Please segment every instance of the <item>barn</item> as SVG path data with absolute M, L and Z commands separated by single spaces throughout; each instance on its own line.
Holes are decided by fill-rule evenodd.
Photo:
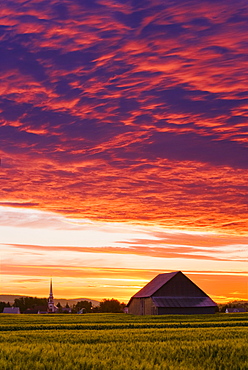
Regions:
M 214 314 L 217 306 L 215 302 L 185 275 L 180 271 L 175 271 L 177 272 L 166 273 L 158 275 L 132 297 L 127 305 L 128 309 L 128 313 L 136 315 L 151 315 L 174 314 Z
M 3 309 L 3 313 L 10 314 L 20 314 L 20 310 L 19 307 L 6 307 Z

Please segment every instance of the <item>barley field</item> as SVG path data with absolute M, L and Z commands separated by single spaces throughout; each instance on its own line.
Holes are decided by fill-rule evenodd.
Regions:
M 205 370 L 243 370 L 248 369 L 248 314 L 227 314 L 179 316 L 136 316 L 121 314 L 47 315 L 12 315 L 0 314 L 0 369 L 5 370 L 118 370 L 176 370 L 180 369 Z

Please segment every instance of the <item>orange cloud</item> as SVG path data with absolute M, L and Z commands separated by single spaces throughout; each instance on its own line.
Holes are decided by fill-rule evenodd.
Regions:
M 118 2 L 111 0 L 96 0 L 76 2 L 52 0 L 47 4 L 39 0 L 24 2 L 18 0 L 14 3 L 4 2 L 1 12 L 0 111 L 1 168 L 0 206 L 41 210 L 70 218 L 150 226 L 183 231 L 185 236 L 154 235 L 153 243 L 148 237 L 93 250 L 97 256 L 100 252 L 123 255 L 129 253 L 133 255 L 218 261 L 243 260 L 248 226 L 247 199 L 248 186 L 247 163 L 247 57 L 246 53 L 248 5 L 241 0 L 235 2 L 216 0 L 213 8 L 212 2 L 181 1 L 168 3 L 161 0 Z M 209 240 L 201 236 L 186 236 L 187 231 L 210 232 L 218 235 Z M 1 219 L 3 227 L 10 221 Z M 57 225 L 51 215 L 48 220 Z M 85 245 L 80 251 L 89 252 Z M 20 218 L 13 226 L 20 226 Z M 68 251 L 74 252 L 73 246 Z
M 45 285 L 48 279 L 49 274 L 53 274 L 54 288 L 56 298 L 73 298 L 80 297 L 100 299 L 114 297 L 127 302 L 133 294 L 134 294 L 148 282 L 158 274 L 168 272 L 164 270 L 118 269 L 97 268 L 58 266 L 5 266 L 3 272 L 7 274 L 6 281 L 6 287 L 8 287 L 8 281 L 15 281 L 14 290 L 3 291 L 2 294 L 8 293 L 30 295 L 31 290 L 35 295 L 44 296 L 48 295 L 48 283 Z M 208 272 L 196 273 L 189 271 L 184 271 L 185 274 L 203 290 L 218 302 L 225 302 L 238 299 L 247 299 L 247 274 L 237 273 L 228 274 L 221 272 Z M 35 277 L 40 277 L 40 285 Z M 34 286 L 32 285 L 35 278 Z
M 89 158 L 86 163 L 81 158 L 80 151 L 77 155 L 74 146 L 75 158 L 75 163 L 56 163 L 56 161 L 44 159 L 37 153 L 33 159 L 25 154 L 20 154 L 17 160 L 13 155 L 13 161 L 2 159 L 2 201 L 5 205 L 4 197 L 13 202 L 23 202 L 34 203 L 34 207 L 77 217 L 91 218 L 106 221 L 125 221 L 137 223 L 150 223 L 172 228 L 213 230 L 236 233 L 246 233 L 247 228 L 246 205 L 245 201 L 247 184 L 247 174 L 245 170 L 237 170 L 229 168 L 213 167 L 188 161 L 178 162 L 165 160 L 136 162 L 128 159 L 113 157 L 114 167 L 107 163 L 99 155 L 99 159 Z M 123 150 L 128 144 L 128 137 L 124 137 L 111 145 L 117 145 Z M 141 138 L 134 137 L 135 145 L 142 145 Z M 19 172 L 14 171 L 12 165 L 20 167 Z M 21 187 L 19 181 L 20 175 L 22 179 Z M 102 149 L 98 146 L 96 153 Z M 60 156 L 64 152 L 58 152 Z

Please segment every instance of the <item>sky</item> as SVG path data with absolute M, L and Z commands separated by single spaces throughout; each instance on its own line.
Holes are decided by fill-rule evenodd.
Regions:
M 247 32 L 248 4 L 246 0 L 165 0 L 7 0 L 1 5 L 0 20 L 0 158 L 0 216 L 1 294 L 18 294 L 45 297 L 49 292 L 49 279 L 53 278 L 55 298 L 115 298 L 125 302 L 157 274 L 180 270 L 216 301 L 221 302 L 239 299 L 248 300 L 248 101 L 247 80 L 248 68 L 248 36 Z

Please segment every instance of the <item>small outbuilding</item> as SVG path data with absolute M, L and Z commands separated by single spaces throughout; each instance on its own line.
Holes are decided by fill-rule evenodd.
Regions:
M 3 309 L 3 313 L 8 314 L 20 314 L 20 310 L 19 307 L 6 307 Z
M 167 273 L 157 275 L 157 276 L 131 298 L 127 305 L 129 314 L 140 315 L 151 315 L 174 314 L 214 314 L 216 311 L 217 304 L 205 293 L 185 275 L 180 270 L 175 272 Z
M 242 307 L 236 307 L 238 308 L 234 307 L 234 308 L 227 307 L 225 311 L 225 313 L 242 313 L 246 312 L 246 309 Z

